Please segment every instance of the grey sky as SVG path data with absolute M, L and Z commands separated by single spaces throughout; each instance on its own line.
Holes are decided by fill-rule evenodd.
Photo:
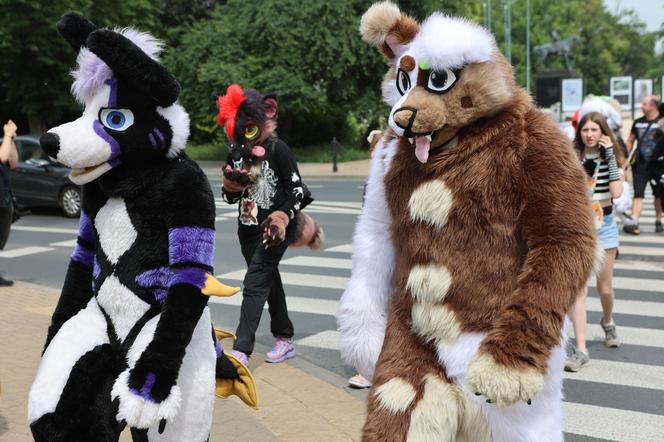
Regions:
M 640 19 L 646 23 L 648 31 L 655 31 L 659 29 L 664 19 L 664 0 L 604 0 L 604 3 L 611 12 L 615 12 L 617 6 L 621 10 L 630 8 L 635 10 Z

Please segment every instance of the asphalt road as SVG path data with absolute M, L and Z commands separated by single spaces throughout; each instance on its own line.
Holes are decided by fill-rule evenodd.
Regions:
M 616 266 L 614 282 L 617 294 L 616 319 L 624 345 L 618 349 L 608 349 L 603 346 L 599 322 L 601 309 L 595 288 L 591 288 L 588 309 L 591 364 L 578 373 L 565 376 L 565 422 L 566 440 L 575 441 L 613 440 L 628 441 L 664 441 L 664 236 L 653 234 L 653 209 L 651 203 L 646 209 L 642 223 L 643 234 L 639 237 L 621 236 L 621 256 Z M 280 268 L 286 287 L 289 309 L 295 326 L 298 357 L 326 370 L 345 376 L 353 375 L 352 369 L 343 366 L 337 351 L 337 336 L 334 316 L 339 298 L 350 272 L 352 230 L 361 205 L 363 180 L 306 180 L 317 200 L 307 211 L 325 227 L 327 242 L 323 251 L 314 254 L 307 249 L 288 250 Z M 0 254 L 0 271 L 9 278 L 60 288 L 77 233 L 77 221 L 64 218 L 54 211 L 37 211 L 14 225 L 8 244 Z M 220 279 L 235 284 L 241 284 L 244 266 L 236 236 L 236 208 L 217 199 L 217 247 L 215 270 Z M 216 298 L 211 307 L 215 324 L 233 331 L 237 324 L 241 299 L 239 295 L 232 298 Z M 258 350 L 264 351 L 274 342 L 269 331 L 269 315 L 265 311 L 257 335 Z M 220 181 L 212 181 L 215 194 L 219 198 Z

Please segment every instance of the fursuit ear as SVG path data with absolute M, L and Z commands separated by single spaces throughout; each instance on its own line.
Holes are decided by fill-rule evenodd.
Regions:
M 277 95 L 276 93 L 271 93 L 264 96 L 263 101 L 264 110 L 266 115 L 268 119 L 272 119 L 276 118 L 278 106 Z
M 167 107 L 173 104 L 179 96 L 180 86 L 174 76 L 161 64 L 151 58 L 136 45 L 121 34 L 108 29 L 97 29 L 88 36 L 86 46 L 109 66 L 115 75 L 130 83 L 137 89 L 145 92 L 154 99 L 159 106 Z
M 87 39 L 90 33 L 99 28 L 84 17 L 78 14 L 70 12 L 62 16 L 62 17 L 56 26 L 59 33 L 70 45 L 78 54 L 81 47 L 85 45 Z
M 376 47 L 385 56 L 391 60 L 398 57 L 406 50 L 408 45 L 415 37 L 419 31 L 419 24 L 412 18 L 407 15 L 403 14 L 395 4 L 388 1 L 373 4 L 362 16 L 360 26 L 360 32 L 364 40 Z

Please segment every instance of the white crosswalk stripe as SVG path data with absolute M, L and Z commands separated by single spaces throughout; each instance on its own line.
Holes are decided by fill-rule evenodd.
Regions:
M 616 261 L 615 270 L 641 273 L 628 276 L 614 275 L 613 284 L 617 292 L 614 308 L 615 314 L 661 322 L 664 318 L 664 236 L 649 234 L 638 236 L 621 234 L 620 258 Z M 564 402 L 564 428 L 567 433 L 594 438 L 622 441 L 645 441 L 664 440 L 664 409 L 661 413 L 620 408 L 620 398 L 616 398 L 614 407 L 572 402 Z M 352 244 L 339 244 L 329 247 L 317 256 L 301 255 L 290 257 L 281 262 L 281 276 L 285 286 L 315 288 L 335 291 L 340 295 L 346 285 L 352 266 Z M 573 382 L 606 386 L 601 388 L 643 389 L 664 395 L 664 363 L 657 362 L 641 363 L 630 361 L 607 360 L 594 357 L 589 365 L 577 373 L 565 373 L 565 378 Z M 664 329 L 643 327 L 635 319 L 628 324 L 619 324 L 619 334 L 625 347 L 644 348 L 656 353 L 664 352 Z M 302 297 L 289 295 L 287 299 L 289 311 L 331 317 L 335 315 L 338 308 L 338 298 L 319 298 L 315 290 Z M 307 348 L 337 351 L 338 332 L 334 329 L 322 329 L 295 342 L 305 352 Z M 588 340 L 600 344 L 605 336 L 599 324 L 589 323 L 587 329 Z M 602 312 L 601 302 L 594 294 L 587 298 L 587 311 L 597 314 Z M 219 275 L 222 280 L 229 280 L 235 283 L 244 279 L 244 269 Z M 242 301 L 241 294 L 230 298 L 212 298 L 210 302 L 239 306 Z M 637 299 L 621 298 L 621 292 L 626 290 L 638 294 Z M 595 281 L 591 281 L 590 287 L 595 287 Z M 639 296 L 644 296 L 646 300 L 639 300 Z

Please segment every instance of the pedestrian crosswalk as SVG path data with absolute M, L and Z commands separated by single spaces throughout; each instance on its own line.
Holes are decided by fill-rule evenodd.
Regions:
M 6 250 L 0 251 L 0 258 L 10 259 L 51 252 L 64 248 L 73 248 L 76 244 L 76 235 L 78 235 L 78 229 L 74 228 L 61 228 L 26 225 L 13 225 L 11 231 L 32 233 L 38 235 L 43 234 L 45 238 L 53 234 L 59 234 L 74 235 L 73 239 L 44 244 L 32 245 L 10 248 Z M 344 201 L 316 201 L 306 208 L 306 212 L 311 214 L 340 215 L 350 215 L 355 216 L 360 213 L 361 203 Z M 236 205 L 229 205 L 220 198 L 215 198 L 215 202 L 217 209 L 216 222 L 231 221 L 236 222 L 238 214 Z
M 310 214 L 322 214 L 345 215 L 359 215 L 361 208 L 361 203 L 357 202 L 339 201 L 315 201 L 306 207 L 305 211 Z M 215 200 L 217 211 L 216 221 L 221 221 L 237 219 L 238 214 L 236 205 L 230 205 L 220 198 L 216 198 Z
M 623 347 L 616 349 L 606 349 L 603 345 L 603 331 L 598 323 L 602 308 L 592 280 L 587 305 L 589 320 L 587 334 L 592 361 L 578 373 L 565 373 L 567 398 L 564 404 L 566 440 L 664 441 L 664 235 L 657 235 L 642 228 L 645 232 L 640 237 L 621 234 L 620 256 L 616 263 L 613 282 L 616 292 L 614 311 Z M 316 255 L 305 253 L 282 260 L 280 267 L 281 275 L 287 292 L 296 290 L 297 296 L 287 295 L 289 312 L 333 318 L 338 308 L 338 299 L 348 280 L 352 263 L 352 243 L 341 243 L 332 245 Z M 309 350 L 337 352 L 338 334 L 331 321 L 323 321 L 329 326 L 296 340 L 301 353 Z M 244 269 L 217 275 L 221 280 L 240 283 L 244 276 Z M 213 298 L 210 302 L 238 306 L 243 301 L 239 295 L 231 298 Z

